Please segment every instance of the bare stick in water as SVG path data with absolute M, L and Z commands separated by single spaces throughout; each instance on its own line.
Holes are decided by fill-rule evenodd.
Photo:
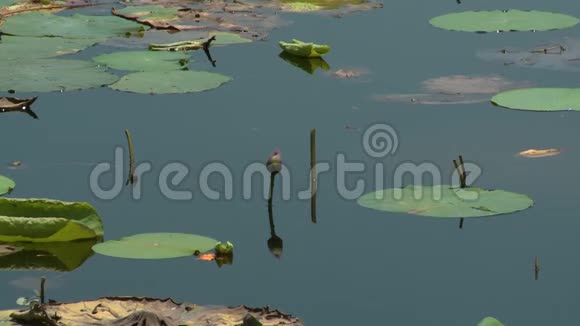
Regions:
M 311 217 L 312 223 L 317 224 L 316 205 L 317 181 L 316 162 L 316 129 L 312 129 L 310 133 L 310 142 L 311 176 Z
M 463 180 L 463 184 L 466 185 L 466 177 L 467 177 L 465 168 L 464 163 L 464 161 L 462 155 L 459 155 L 460 164 L 461 168 L 461 175 Z
M 540 269 L 539 266 L 539 261 L 538 256 L 535 256 L 535 264 L 534 268 L 535 274 L 535 280 L 538 280 L 539 276 Z
M 40 303 L 43 304 L 45 303 L 45 285 L 46 279 L 43 275 L 41 278 L 40 291 Z
M 456 169 L 460 179 L 460 186 L 461 188 L 465 188 L 465 181 L 463 177 L 462 171 L 461 171 L 459 166 L 456 160 L 453 160 L 453 162 L 455 169 Z
M 130 133 L 128 129 L 125 129 L 125 132 L 128 144 L 130 161 L 129 168 L 129 174 L 128 178 L 125 185 L 134 184 L 135 180 L 134 174 L 135 174 L 134 158 L 133 145 Z

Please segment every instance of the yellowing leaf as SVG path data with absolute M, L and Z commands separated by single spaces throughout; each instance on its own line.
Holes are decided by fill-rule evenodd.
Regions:
M 528 149 L 530 150 L 523 151 L 517 154 L 519 156 L 531 158 L 536 158 L 552 156 L 558 155 L 562 152 L 558 149 Z

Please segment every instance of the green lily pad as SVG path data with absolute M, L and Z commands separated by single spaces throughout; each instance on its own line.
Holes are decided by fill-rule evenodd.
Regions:
M 231 77 L 226 76 L 219 74 L 202 71 L 169 71 L 165 72 L 139 72 L 126 75 L 117 82 L 109 86 L 114 89 L 124 91 L 146 94 L 171 94 L 197 92 L 213 89 L 231 80 Z
M 477 326 L 504 326 L 504 324 L 492 317 L 485 317 L 484 319 L 479 322 Z
M 128 51 L 124 52 L 117 52 L 101 55 L 92 59 L 99 63 L 107 65 L 108 67 L 120 70 L 135 71 L 165 71 L 182 69 L 189 58 L 188 54 L 181 52 L 155 51 Z
M 226 45 L 235 44 L 250 43 L 253 41 L 252 40 L 241 36 L 238 34 L 236 34 L 228 32 L 211 32 L 210 31 L 209 36 L 216 36 L 216 40 L 212 42 L 212 46 L 217 45 Z
M 578 18 L 563 14 L 538 11 L 506 10 L 497 10 L 493 11 L 468 11 L 443 15 L 431 19 L 430 23 L 436 27 L 449 30 L 471 32 L 496 32 L 519 31 L 543 31 L 567 28 L 574 26 L 580 22 Z
M 497 94 L 491 99 L 492 103 L 496 105 L 511 109 L 534 111 L 560 111 L 569 110 L 580 111 L 580 88 L 528 88 L 508 91 Z
M 2 195 L 11 192 L 12 190 L 15 186 L 15 182 L 12 180 L 6 177 L 0 175 L 0 195 Z
M 101 220 L 94 208 L 89 203 L 75 202 L 67 202 L 45 199 L 28 199 L 0 198 L 0 242 L 59 242 L 86 239 L 94 239 L 102 237 L 103 233 Z
M 42 243 L 12 243 L 19 250 L 7 255 L 0 255 L 0 270 L 5 271 L 40 270 L 62 272 L 72 271 L 80 266 L 90 257 L 95 253 L 91 249 L 97 242 L 96 238 L 87 240 L 64 242 Z
M 458 188 L 447 185 L 430 186 L 424 187 L 411 185 L 404 188 L 387 189 L 366 194 L 358 199 L 358 204 L 364 207 L 383 211 L 409 213 L 415 215 L 446 218 L 462 218 L 490 216 L 515 212 L 529 208 L 533 205 L 533 201 L 525 195 L 499 190 L 486 190 L 478 188 Z
M 145 233 L 126 237 L 119 240 L 110 240 L 93 246 L 93 250 L 98 253 L 103 255 L 122 258 L 143 259 L 161 259 L 191 256 L 197 251 L 204 252 L 214 248 L 218 241 L 211 238 L 193 234 L 173 233 Z
M 279 44 L 283 51 L 287 53 L 298 57 L 311 58 L 318 58 L 330 51 L 330 47 L 327 45 L 321 45 L 312 43 L 308 43 L 293 39 L 290 43 L 280 41 Z
M 124 8 L 119 10 L 115 10 L 116 13 L 129 16 L 142 21 L 164 21 L 171 20 L 175 19 L 179 12 L 178 8 L 164 7 L 160 5 L 146 5 L 144 6 L 128 6 Z
M 68 39 L 53 37 L 42 37 L 38 38 L 28 37 L 2 36 L 0 56 L 0 62 L 14 60 L 34 59 L 55 57 L 61 55 L 73 53 L 80 51 L 100 41 L 99 39 Z
M 144 26 L 135 22 L 125 20 L 112 16 L 88 16 L 77 14 L 70 16 L 60 16 L 44 13 L 33 12 L 20 14 L 6 18 L 2 28 L 4 32 L 20 36 L 45 36 L 69 38 L 94 39 L 105 39 L 117 36 L 121 36 L 127 33 L 143 30 Z
M 2 78 L 0 78 L 0 90 L 15 90 L 18 92 L 36 92 L 67 91 L 84 89 L 106 85 L 110 84 L 118 80 L 117 76 L 106 71 L 106 67 L 101 67 L 94 62 L 77 60 L 43 59 L 36 60 L 24 60 L 4 62 L 0 61 L 0 71 L 2 71 Z

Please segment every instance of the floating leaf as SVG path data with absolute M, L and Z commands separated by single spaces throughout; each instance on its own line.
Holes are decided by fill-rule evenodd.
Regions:
M 145 297 L 128 297 L 110 297 L 72 303 L 49 303 L 42 306 L 47 314 L 43 314 L 47 320 L 42 320 L 38 313 L 35 320 L 37 325 L 53 325 L 52 316 L 60 316 L 58 324 L 74 326 L 99 324 L 100 325 L 212 325 L 235 326 L 243 325 L 244 318 L 249 313 L 265 326 L 276 326 L 280 325 L 295 326 L 305 325 L 297 318 L 268 307 L 260 308 L 252 308 L 244 306 L 234 307 L 214 306 L 208 306 L 186 303 L 177 303 L 171 299 L 160 299 Z M 0 325 L 4 322 L 14 326 L 19 321 L 31 320 L 29 311 L 16 310 L 0 311 Z
M 391 102 L 404 102 L 416 104 L 427 104 L 431 105 L 448 104 L 468 104 L 485 102 L 490 99 L 490 94 L 495 94 L 501 91 L 517 88 L 528 87 L 532 84 L 526 81 L 518 82 L 510 81 L 498 76 L 474 76 L 455 75 L 451 76 L 445 76 L 426 80 L 422 83 L 425 90 L 433 93 L 401 94 L 376 95 L 375 98 L 380 101 Z
M 458 188 L 447 185 L 425 186 L 415 186 L 411 185 L 404 188 L 387 189 L 366 194 L 358 199 L 358 204 L 364 207 L 384 211 L 406 213 L 423 216 L 449 218 L 462 218 L 490 216 L 520 211 L 533 206 L 533 201 L 525 195 L 499 190 L 486 190 L 478 188 Z
M 492 317 L 485 317 L 484 319 L 479 322 L 477 326 L 504 326 L 504 324 Z
M 318 58 L 330 51 L 330 47 L 327 45 L 321 45 L 313 43 L 308 43 L 293 39 L 292 42 L 284 42 L 280 41 L 279 44 L 283 51 L 291 55 L 299 57 L 308 58 Z
M 38 117 L 31 109 L 31 105 L 36 101 L 37 97 L 27 99 L 23 99 L 8 97 L 0 97 L 0 112 L 4 113 L 5 112 L 20 112 L 25 113 L 29 115 L 35 119 L 38 119 Z
M 493 11 L 468 11 L 443 15 L 431 19 L 430 23 L 436 27 L 449 30 L 471 32 L 496 32 L 519 31 L 542 31 L 567 28 L 572 27 L 580 22 L 578 18 L 563 14 L 538 11 L 506 10 L 497 10 Z
M 6 18 L 2 27 L 4 32 L 20 36 L 45 36 L 69 38 L 92 39 L 105 39 L 117 36 L 121 36 L 127 33 L 140 31 L 144 29 L 144 25 L 110 16 L 88 16 L 77 14 L 70 16 L 59 16 L 51 14 L 34 12 L 30 13 L 25 13 Z
M 252 40 L 241 36 L 238 34 L 236 34 L 228 32 L 211 32 L 210 31 L 209 36 L 216 36 L 216 38 L 212 45 L 224 45 L 235 44 L 250 43 L 253 41 Z
M 114 257 L 140 259 L 159 259 L 192 256 L 196 251 L 203 252 L 213 249 L 218 241 L 207 237 L 192 234 L 174 233 L 145 233 L 126 237 L 119 240 L 111 240 L 98 244 L 93 247 L 94 251 L 100 254 Z
M 0 270 L 5 271 L 40 270 L 63 272 L 71 271 L 79 267 L 90 257 L 94 254 L 91 248 L 98 241 L 95 239 L 88 240 L 64 242 L 38 243 L 12 243 L 19 250 L 11 254 L 5 255 L 0 254 Z
M 580 111 L 580 88 L 526 88 L 499 93 L 491 99 L 491 102 L 496 105 L 510 109 L 534 111 L 567 111 L 571 110 Z
M 309 74 L 313 74 L 319 67 L 324 71 L 330 70 L 330 67 L 326 61 L 322 58 L 308 58 L 300 57 L 289 54 L 285 52 L 281 52 L 278 56 L 286 62 L 292 65 L 301 69 Z
M 67 39 L 55 37 L 43 37 L 39 38 L 10 36 L 2 36 L 0 56 L 0 62 L 15 60 L 35 59 L 44 58 L 49 58 L 77 52 L 90 46 L 100 41 L 99 39 Z
M 1 257 L 4 256 L 13 254 L 18 252 L 23 249 L 22 248 L 11 245 L 4 244 L 0 244 L 0 256 L 0 260 L 2 259 Z
M 228 241 L 225 243 L 218 242 L 215 246 L 214 248 L 216 255 L 220 256 L 221 255 L 232 255 L 233 253 L 234 246 L 233 245 L 231 242 Z
M 226 76 L 219 74 L 201 71 L 170 71 L 166 72 L 139 72 L 126 75 L 114 84 L 110 85 L 110 87 L 117 90 L 146 94 L 168 94 L 198 92 L 213 89 L 231 80 L 231 77 Z
M 15 185 L 15 182 L 8 178 L 0 175 L 0 195 L 2 195 L 10 192 L 14 189 Z
M 561 42 L 539 45 L 535 47 L 526 49 L 510 48 L 505 48 L 479 51 L 477 56 L 485 60 L 502 62 L 504 66 L 513 65 L 522 67 L 571 71 L 580 71 L 580 41 L 572 39 L 567 39 Z
M 135 71 L 165 71 L 182 69 L 184 65 L 183 63 L 188 61 L 190 55 L 180 52 L 164 52 L 142 51 L 129 51 L 125 52 L 117 52 L 101 55 L 92 59 L 99 63 L 104 64 L 111 68 L 120 70 Z
M 101 220 L 94 208 L 87 203 L 77 202 L 67 202 L 45 199 L 28 199 L 0 198 L 0 242 L 59 242 L 83 239 L 94 239 L 102 237 L 103 233 Z
M 283 3 L 282 8 L 284 11 L 293 12 L 307 12 L 318 11 L 323 9 L 323 7 L 319 5 L 307 2 L 290 2 L 288 3 Z
M 530 150 L 523 151 L 517 154 L 519 156 L 531 158 L 536 158 L 554 156 L 558 155 L 561 153 L 559 149 L 528 149 Z
M 21 92 L 36 92 L 67 91 L 98 87 L 115 82 L 119 77 L 106 71 L 106 67 L 100 67 L 95 63 L 89 61 L 73 60 L 47 59 L 40 59 L 38 60 L 26 60 L 11 62 L 4 62 L 0 61 L 0 71 L 2 71 L 2 78 L 0 78 L 0 90 L 7 90 L 11 89 Z

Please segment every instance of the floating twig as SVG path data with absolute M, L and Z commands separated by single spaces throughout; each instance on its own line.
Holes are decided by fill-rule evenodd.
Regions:
M 310 161 L 311 169 L 310 173 L 311 179 L 311 217 L 312 223 L 316 224 L 317 222 L 316 206 L 317 184 L 316 158 L 316 129 L 312 129 L 310 133 Z
M 562 54 L 566 49 L 561 45 L 555 45 L 557 46 L 552 46 L 544 48 L 531 50 L 530 53 L 534 53 L 553 54 Z M 557 50 L 557 52 L 550 52 L 553 50 Z
M 134 170 L 135 170 L 134 160 L 134 156 L 133 145 L 130 133 L 128 129 L 125 129 L 125 134 L 127 139 L 129 151 L 129 159 L 130 157 L 129 166 L 129 173 L 128 178 L 125 185 L 134 184 L 135 180 Z
M 539 261 L 538 256 L 535 256 L 534 270 L 535 274 L 535 280 L 538 280 L 539 276 L 540 269 L 539 265 Z

